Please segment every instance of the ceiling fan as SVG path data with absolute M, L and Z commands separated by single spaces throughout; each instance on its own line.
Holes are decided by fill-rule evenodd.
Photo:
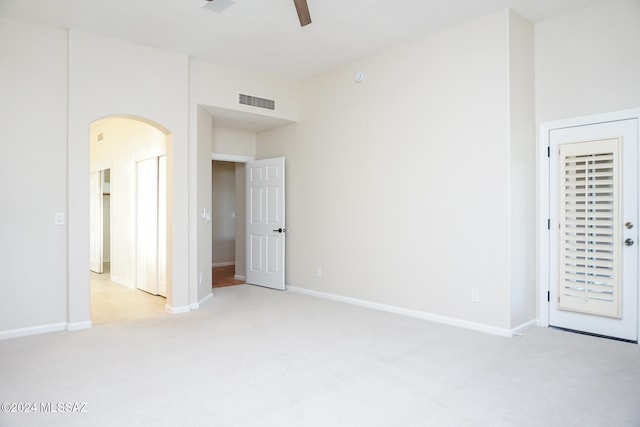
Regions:
M 304 27 L 312 22 L 307 2 L 307 0 L 294 0 L 294 2 L 297 12 L 301 27 Z
M 303 27 L 311 23 L 312 21 L 310 15 L 309 8 L 306 0 L 293 0 L 295 5 L 300 24 Z M 232 4 L 233 4 L 234 0 L 206 0 L 207 9 L 213 10 L 219 12 L 221 12 Z

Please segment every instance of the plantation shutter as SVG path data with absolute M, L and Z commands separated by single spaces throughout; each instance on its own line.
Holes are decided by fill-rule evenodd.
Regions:
M 620 139 L 604 140 L 564 144 L 560 145 L 559 178 L 560 187 L 559 220 L 559 271 L 558 308 L 561 309 L 611 317 L 621 317 L 621 299 L 620 230 Z

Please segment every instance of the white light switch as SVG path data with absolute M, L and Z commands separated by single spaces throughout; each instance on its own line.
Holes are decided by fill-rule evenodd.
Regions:
M 65 214 L 62 212 L 56 212 L 55 215 L 55 220 L 54 218 L 55 225 L 64 225 L 65 223 Z
M 471 302 L 475 303 L 479 303 L 480 301 L 480 290 L 477 288 L 472 288 L 471 291 Z

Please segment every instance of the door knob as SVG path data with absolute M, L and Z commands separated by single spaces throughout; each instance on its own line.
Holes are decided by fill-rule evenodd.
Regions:
M 634 244 L 634 240 L 630 238 L 627 238 L 624 242 L 625 245 L 628 246 L 632 246 Z
M 277 228 L 279 229 L 274 229 L 273 232 L 283 233 L 286 232 L 286 228 Z

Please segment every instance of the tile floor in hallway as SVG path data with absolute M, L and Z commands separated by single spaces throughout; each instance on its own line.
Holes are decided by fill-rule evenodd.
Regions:
M 170 316 L 165 310 L 166 298 L 159 296 L 155 296 L 138 289 L 130 288 L 111 281 L 108 263 L 103 274 L 90 273 L 91 299 L 91 318 L 93 325 L 99 325 L 137 320 L 159 316 Z
M 90 272 L 91 300 L 91 318 L 93 325 L 100 325 L 137 320 L 159 316 L 171 316 L 165 312 L 166 298 L 159 296 L 155 296 L 138 289 L 130 288 L 112 281 L 110 273 L 109 264 L 106 263 L 104 272 L 100 274 Z M 213 278 L 212 287 L 217 288 L 243 284 L 245 281 L 235 279 L 235 266 L 217 267 L 213 269 Z

